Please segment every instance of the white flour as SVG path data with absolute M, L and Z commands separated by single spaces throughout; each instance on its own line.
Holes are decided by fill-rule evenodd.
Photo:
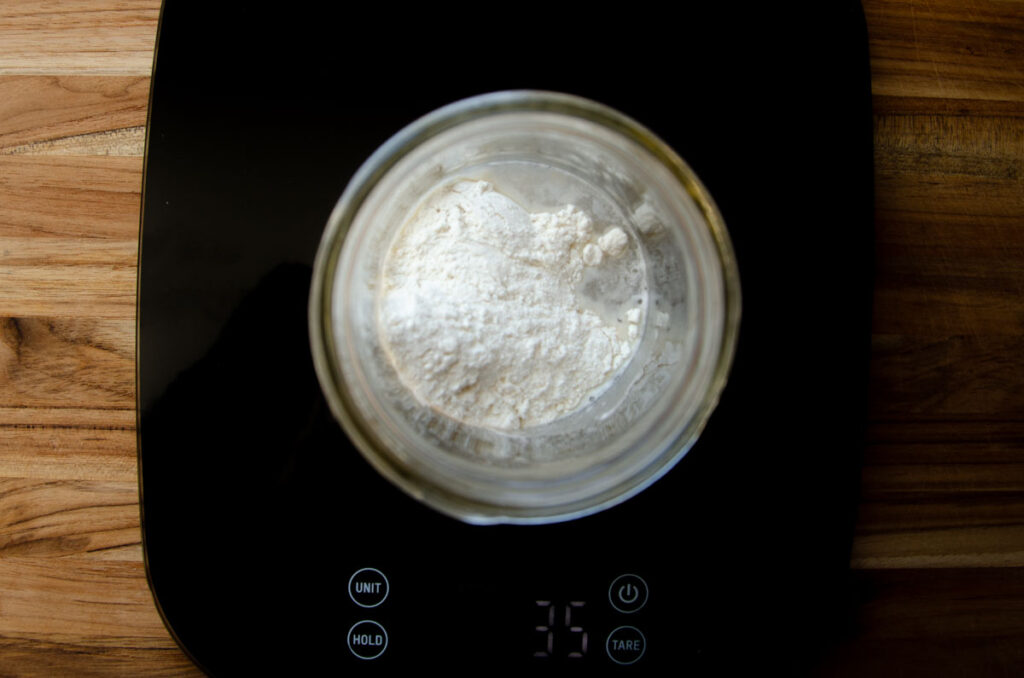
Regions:
M 605 318 L 580 293 L 587 267 L 599 267 L 630 252 L 630 237 L 617 226 L 598 234 L 589 216 L 571 204 L 554 213 L 530 213 L 485 182 L 463 180 L 434 192 L 399 232 L 385 260 L 378 312 L 384 345 L 399 376 L 419 401 L 456 420 L 492 429 L 515 430 L 544 424 L 576 411 L 607 386 L 630 359 L 637 344 L 642 311 L 638 308 Z

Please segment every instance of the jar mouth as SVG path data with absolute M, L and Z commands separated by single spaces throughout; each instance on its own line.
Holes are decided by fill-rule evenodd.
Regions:
M 376 470 L 408 494 L 436 510 L 470 523 L 544 523 L 568 520 L 597 512 L 633 497 L 671 469 L 696 441 L 725 386 L 735 349 L 740 315 L 740 282 L 728 233 L 713 200 L 690 168 L 662 141 L 636 122 L 601 104 L 566 94 L 536 91 L 509 91 L 482 95 L 450 104 L 419 119 L 388 140 L 355 173 L 328 220 L 315 261 L 309 308 L 309 330 L 315 369 L 329 407 L 359 451 Z M 564 174 L 603 195 L 627 217 L 648 265 L 647 281 L 652 295 L 644 312 L 642 348 L 606 395 L 569 417 L 526 431 L 496 431 L 455 421 L 401 394 L 382 351 L 374 313 L 381 257 L 401 219 L 432 185 L 482 171 L 526 176 L 539 167 Z

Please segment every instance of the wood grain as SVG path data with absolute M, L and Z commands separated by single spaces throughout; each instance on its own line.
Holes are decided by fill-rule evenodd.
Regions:
M 995 567 L 1024 565 L 1024 456 L 1020 451 L 1024 443 L 1024 425 L 1018 422 L 962 421 L 898 422 L 874 423 L 865 453 L 858 530 L 852 564 L 859 568 Z
M 137 491 L 134 481 L 108 482 L 77 480 L 58 480 L 47 482 L 26 479 L 7 478 L 0 480 L 0 553 L 4 558 L 22 556 L 46 557 L 85 556 L 138 562 L 140 557 L 139 522 Z
M 83 73 L 94 75 L 131 75 L 148 76 L 151 70 L 160 2 L 152 0 L 63 0 L 56 2 L 41 0 L 5 0 L 0 6 L 0 75 L 15 74 L 33 74 L 56 75 Z
M 146 77 L 49 76 L 0 76 L 0 155 L 25 154 L 123 155 L 142 156 L 150 79 Z
M 875 678 L 962 678 L 1019 676 L 1024 659 L 1024 568 L 970 569 L 951 569 L 860 571 L 854 577 L 851 600 L 853 611 L 846 639 L 829 654 L 818 671 L 818 675 L 840 678 L 870 677 Z
M 134 398 L 135 293 L 144 128 L 159 2 L 15 2 L 0 3 L 0 676 L 200 675 L 164 628 L 147 585 L 142 560 L 138 503 Z
M 1024 335 L 1024 2 L 914 2 L 866 1 L 870 41 L 875 117 L 876 266 L 868 442 L 864 459 L 861 505 L 852 564 L 865 568 L 1024 566 Z
M 0 315 L 11 317 L 76 317 L 134 319 L 139 217 L 141 193 L 141 158 L 19 155 L 0 157 L 0 189 L 5 197 L 0 203 Z
M 976 2 L 960 2 L 953 0 L 930 2 L 891 0 L 869 0 L 863 3 L 868 27 L 871 55 L 872 88 L 876 97 L 943 99 L 1024 102 L 1024 60 L 1021 49 L 1024 38 L 1024 8 L 1019 0 L 991 0 Z
M 0 674 L 24 676 L 108 676 L 112 675 L 151 676 L 179 676 L 202 675 L 170 640 L 152 603 L 140 561 L 95 560 L 72 557 L 3 556 L 0 562 Z
M 821 676 L 1007 676 L 1024 674 L 1024 319 L 1024 2 L 1012 0 L 866 0 L 874 97 L 876 193 L 876 262 L 868 434 L 853 560 L 855 576 L 849 637 L 821 667 Z M 197 675 L 162 625 L 146 584 L 139 529 L 134 405 L 135 290 L 144 127 L 159 0 L 0 1 L 0 676 Z

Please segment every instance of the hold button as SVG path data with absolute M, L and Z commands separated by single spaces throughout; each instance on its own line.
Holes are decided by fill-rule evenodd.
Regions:
M 387 633 L 381 624 L 372 620 L 364 620 L 357 623 L 350 628 L 347 637 L 348 648 L 356 657 L 367 660 L 375 659 L 385 652 L 388 642 Z

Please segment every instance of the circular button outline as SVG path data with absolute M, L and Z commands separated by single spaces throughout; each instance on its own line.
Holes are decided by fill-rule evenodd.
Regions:
M 386 600 L 390 592 L 390 583 L 385 574 L 376 568 L 368 567 L 364 567 L 353 573 L 348 581 L 347 588 L 349 596 L 353 603 L 365 609 L 371 609 L 379 606 Z M 380 600 L 372 604 L 365 604 L 358 601 L 355 596 L 352 589 L 353 581 L 359 574 L 364 572 L 374 572 L 380 576 L 383 580 L 385 585 L 385 591 Z
M 645 580 L 641 576 L 634 574 L 628 573 L 620 575 L 614 579 L 609 588 L 608 594 L 609 602 L 614 609 L 619 612 L 625 614 L 631 614 L 636 612 L 643 608 L 648 600 L 649 588 Z M 615 596 L 616 587 L 619 582 L 626 578 L 630 578 L 635 579 L 638 584 L 638 591 L 639 603 L 635 605 L 630 605 L 625 607 L 621 607 L 616 603 Z
M 627 625 L 623 625 L 616 628 L 609 633 L 605 643 L 606 653 L 612 661 L 620 665 L 630 665 L 635 663 L 645 655 L 647 644 L 646 638 L 642 632 L 636 627 Z M 628 629 L 634 631 L 639 635 L 643 642 L 643 646 L 639 654 L 633 659 L 629 661 L 621 661 L 614 656 L 609 645 L 615 634 L 620 631 Z
M 353 624 L 348 631 L 346 635 L 346 642 L 349 649 L 353 656 L 363 660 L 372 660 L 381 656 L 388 647 L 389 639 L 386 629 L 378 622 L 368 619 L 364 619 Z M 362 624 L 371 624 L 377 627 L 384 636 L 384 644 L 377 654 L 370 656 L 364 656 L 356 652 L 353 648 L 351 642 L 352 631 Z

